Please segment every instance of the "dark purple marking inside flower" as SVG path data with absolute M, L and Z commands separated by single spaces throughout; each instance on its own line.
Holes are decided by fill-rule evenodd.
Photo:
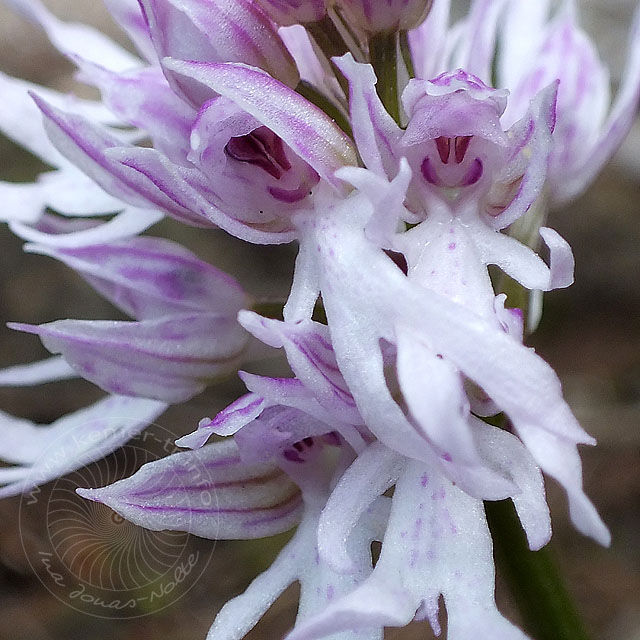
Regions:
M 441 136 L 435 139 L 436 146 L 440 159 L 445 164 L 449 163 L 449 159 L 451 147 L 451 138 Z M 457 150 L 456 152 L 456 160 L 457 158 Z
M 306 437 L 301 440 L 294 443 L 291 447 L 284 450 L 283 455 L 285 459 L 291 462 L 302 463 L 306 461 L 304 454 L 306 451 L 314 446 L 314 439 L 311 437 Z
M 483 174 L 483 165 L 481 161 L 476 158 L 461 182 L 461 186 L 471 186 L 479 181 Z
M 421 165 L 421 171 L 424 178 L 429 183 L 437 186 L 441 186 L 441 182 L 432 165 L 430 160 L 427 156 L 423 161 Z
M 472 136 L 456 136 L 454 143 L 454 150 L 455 160 L 458 165 L 463 161 L 467 151 L 472 138 Z
M 259 127 L 247 135 L 231 138 L 224 149 L 227 155 L 238 161 L 254 165 L 265 171 L 274 178 L 279 180 L 285 172 L 291 169 L 291 164 L 286 155 L 282 141 L 276 134 L 266 127 Z

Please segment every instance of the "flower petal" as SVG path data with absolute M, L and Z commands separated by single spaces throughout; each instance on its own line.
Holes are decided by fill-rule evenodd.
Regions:
M 127 520 L 151 530 L 172 530 L 185 531 L 210 539 L 247 539 L 265 537 L 286 531 L 299 522 L 302 503 L 300 492 L 287 476 L 275 466 L 267 464 L 247 465 L 240 458 L 237 447 L 232 440 L 224 440 L 196 450 L 172 454 L 162 459 L 143 465 L 134 475 L 102 488 L 76 490 L 81 496 L 107 505 Z
M 494 573 L 491 540 L 481 504 L 421 463 L 411 461 L 397 484 L 389 523 L 378 562 L 371 576 L 344 597 L 333 601 L 315 616 L 300 622 L 286 640 L 311 640 L 342 631 L 407 625 L 419 611 L 430 620 L 435 632 L 439 635 L 438 600 L 441 593 L 444 597 L 448 615 L 448 639 L 463 640 L 472 637 L 490 637 L 502 640 L 526 640 L 526 636 L 498 613 L 494 598 Z
M 28 364 L 11 366 L 0 370 L 0 386 L 33 386 L 54 381 L 70 379 L 78 377 L 76 372 L 62 357 L 52 357 L 45 360 L 34 362 Z
M 396 482 L 402 470 L 404 458 L 379 442 L 375 442 L 365 449 L 341 477 L 322 512 L 318 527 L 318 549 L 321 556 L 332 569 L 340 573 L 347 573 L 352 570 L 354 565 L 348 554 L 347 542 L 352 531 L 363 514 L 367 512 L 372 503 Z
M 596 176 L 617 149 L 633 124 L 640 98 L 640 7 L 635 13 L 629 36 L 629 51 L 625 67 L 622 74 L 622 81 L 611 110 L 596 145 L 583 155 L 584 159 L 567 178 L 563 183 L 558 184 L 555 195 L 559 204 L 579 195 Z
M 26 245 L 25 251 L 50 256 L 61 261 L 79 273 L 96 289 L 126 313 L 140 320 L 199 311 L 233 317 L 248 304 L 247 298 L 240 286 L 231 276 L 200 260 L 191 252 L 177 244 L 165 239 L 148 237 L 135 237 L 111 243 L 70 249 L 51 247 L 44 245 Z
M 260 340 L 274 347 L 284 347 L 289 364 L 296 376 L 326 410 L 331 413 L 335 412 L 337 420 L 360 425 L 362 419 L 335 360 L 328 327 L 319 323 L 307 320 L 295 324 L 262 317 L 250 311 L 241 311 L 238 316 L 238 320 L 242 326 Z
M 197 430 L 176 440 L 177 446 L 195 449 L 204 445 L 212 434 L 227 436 L 232 435 L 257 418 L 263 411 L 267 405 L 265 399 L 255 393 L 248 393 L 243 396 L 221 411 L 214 419 L 204 418 L 200 421 Z
M 503 429 L 493 427 L 478 419 L 474 419 L 474 434 L 480 451 L 487 460 L 512 478 L 520 491 L 518 494 L 511 496 L 523 527 L 526 533 L 531 551 L 541 549 L 551 538 L 551 524 L 549 510 L 546 500 L 543 477 L 532 456 L 517 438 Z
M 77 55 L 84 56 L 115 71 L 121 71 L 140 66 L 141 61 L 97 30 L 84 24 L 62 22 L 52 15 L 39 0 L 7 0 L 8 4 L 18 12 L 39 25 L 44 29 L 53 45 L 61 52 L 67 55 Z
M 196 112 L 173 92 L 159 68 L 153 67 L 120 74 L 111 71 L 99 65 L 77 58 L 76 62 L 81 70 L 80 79 L 100 89 L 103 102 L 122 121 L 149 133 L 155 147 L 173 161 L 185 165 L 187 164 L 186 158 L 190 150 L 189 139 Z
M 124 143 L 107 130 L 92 123 L 84 118 L 58 110 L 34 94 L 34 99 L 45 116 L 45 129 L 58 150 L 109 193 L 135 206 L 144 207 L 156 207 L 183 221 L 202 225 L 202 217 L 184 208 L 165 184 L 158 186 L 149 180 L 143 180 L 140 174 L 126 170 L 118 161 L 111 158 L 106 152 L 111 149 L 121 147 Z
M 75 248 L 119 240 L 136 235 L 146 230 L 161 220 L 164 216 L 161 212 L 129 207 L 107 222 L 75 231 L 52 233 L 16 222 L 9 223 L 10 228 L 13 233 L 22 239 L 49 247 L 70 248 Z
M 290 86 L 296 86 L 298 79 L 296 67 L 273 25 L 261 10 L 251 0 L 140 0 L 158 56 L 161 60 L 166 57 L 205 62 L 239 62 L 261 68 Z M 169 70 L 166 77 L 176 92 L 197 108 L 213 96 L 207 90 L 177 76 Z
M 377 80 L 372 65 L 358 64 L 350 53 L 334 60 L 335 64 L 349 82 L 349 98 L 351 122 L 359 153 L 366 167 L 379 175 L 394 179 L 398 169 L 398 159 L 396 153 L 403 132 L 383 106 L 375 87 Z
M 88 407 L 67 415 L 47 426 L 38 426 L 31 422 L 4 415 L 0 418 L 3 436 L 0 446 L 0 457 L 25 465 L 0 469 L 0 484 L 6 484 L 0 491 L 0 497 L 15 495 L 82 467 L 109 454 L 139 433 L 159 416 L 166 408 L 166 404 L 152 400 L 130 398 L 119 396 L 110 396 Z
M 45 347 L 53 353 L 60 353 L 79 374 L 106 390 L 118 394 L 153 398 L 173 403 L 181 402 L 200 392 L 215 378 L 236 370 L 247 340 L 246 334 L 233 318 L 202 314 L 194 315 L 181 315 L 139 322 L 62 320 L 38 326 L 10 323 L 10 327 L 40 336 Z
M 106 6 L 114 20 L 122 27 L 136 47 L 139 52 L 145 59 L 151 63 L 157 63 L 158 59 L 150 37 L 148 26 L 145 20 L 140 6 L 137 0 L 103 0 Z

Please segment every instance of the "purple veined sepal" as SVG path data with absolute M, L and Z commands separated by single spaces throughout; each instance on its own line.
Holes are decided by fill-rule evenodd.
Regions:
M 112 395 L 99 401 L 92 405 L 62 417 L 50 425 L 40 425 L 5 414 L 0 414 L 0 422 L 3 434 L 0 450 L 0 458 L 15 465 L 0 469 L 0 497 L 17 495 L 82 467 L 107 455 L 137 435 L 157 418 L 167 407 L 166 403 L 153 400 Z M 61 376 L 52 376 L 52 368 L 48 366 L 47 381 Z M 11 375 L 15 382 L 25 383 L 25 379 L 17 380 L 15 373 Z M 31 376 L 27 384 L 36 383 Z M 40 367 L 39 375 L 42 381 L 43 371 Z
M 247 335 L 233 318 L 199 312 L 195 314 L 185 314 L 138 321 L 99 321 L 61 320 L 36 326 L 9 322 L 10 328 L 38 335 L 47 349 L 53 353 L 60 353 L 71 366 L 84 378 L 113 393 L 157 399 L 172 403 L 182 402 L 199 393 L 216 379 L 236 371 L 241 362 L 247 343 Z
M 237 322 L 236 317 L 240 309 L 250 304 L 248 297 L 234 279 L 199 259 L 186 249 L 168 240 L 148 237 L 127 239 L 109 244 L 68 248 L 43 245 L 28 245 L 26 250 L 47 255 L 63 262 L 75 270 L 100 293 L 138 321 L 95 321 L 63 320 L 37 326 L 14 324 L 15 328 L 39 335 L 49 350 L 62 355 L 78 374 L 113 393 L 153 398 L 169 402 L 181 402 L 200 392 L 215 379 L 236 371 L 248 347 L 249 336 Z
M 301 583 L 299 619 L 322 611 L 327 602 L 348 592 L 371 572 L 370 544 L 380 538 L 389 512 L 384 509 L 370 509 L 354 529 L 347 544 L 356 568 L 349 576 L 334 572 L 317 554 L 317 529 L 319 516 L 328 496 L 331 476 L 336 468 L 335 456 L 328 455 L 341 441 L 314 433 L 330 433 L 330 426 L 289 420 L 287 408 L 281 415 L 274 418 L 274 427 L 280 417 L 285 423 L 278 432 L 270 428 L 262 429 L 257 421 L 247 425 L 236 434 L 235 442 L 229 439 L 192 451 L 174 454 L 162 460 L 145 465 L 132 477 L 103 488 L 78 491 L 82 496 L 105 503 L 131 521 L 148 528 L 185 530 L 208 538 L 256 538 L 286 531 L 299 522 L 298 530 L 269 569 L 255 580 L 244 593 L 225 605 L 213 624 L 208 637 L 229 640 L 239 640 L 249 631 L 282 591 L 296 580 Z M 381 634 L 358 636 L 373 640 L 381 640 Z M 344 450 L 346 465 L 352 457 Z
M 344 13 L 345 18 L 351 26 L 371 34 L 393 31 L 414 29 L 420 25 L 427 17 L 434 0 L 387 0 L 383 2 L 373 2 L 369 0 L 336 0 L 335 4 L 340 11 Z
M 176 164 L 188 166 L 187 157 L 190 149 L 189 137 L 197 112 L 174 93 L 159 67 L 153 66 L 122 73 L 117 73 L 78 57 L 73 57 L 80 70 L 78 79 L 99 89 L 101 93 L 103 104 L 125 124 L 142 132 L 148 133 L 154 146 Z
M 191 313 L 215 314 L 233 319 L 240 309 L 250 306 L 250 300 L 239 284 L 230 276 L 198 258 L 194 254 L 177 243 L 157 237 L 134 237 L 110 243 L 76 248 L 68 248 L 34 244 L 25 244 L 25 251 L 49 256 L 66 264 L 84 278 L 100 293 L 127 314 L 139 320 Z
M 237 62 L 261 68 L 291 87 L 298 83 L 298 74 L 294 63 L 271 21 L 252 0 L 139 0 L 160 61 L 167 57 L 205 62 Z M 165 69 L 168 80 L 175 92 L 197 109 L 207 100 L 212 97 L 211 92 L 204 87 L 193 84 Z
M 274 463 L 248 464 L 244 462 L 234 441 L 230 439 L 208 445 L 197 450 L 174 453 L 160 460 L 145 464 L 132 476 L 102 488 L 76 490 L 81 496 L 105 504 L 129 521 L 151 530 L 172 530 L 185 531 L 208 539 L 250 539 L 274 535 L 288 530 L 299 522 L 302 510 L 302 498 L 298 488 Z
M 256 2 L 269 16 L 273 20 L 280 25 L 285 26 L 317 22 L 321 20 L 327 13 L 327 6 L 330 0 L 256 0 Z

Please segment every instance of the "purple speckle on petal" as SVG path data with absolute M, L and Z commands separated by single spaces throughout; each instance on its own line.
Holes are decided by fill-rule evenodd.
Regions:
M 422 487 L 426 487 L 428 483 L 428 477 L 426 473 L 422 475 L 421 480 L 421 485 Z

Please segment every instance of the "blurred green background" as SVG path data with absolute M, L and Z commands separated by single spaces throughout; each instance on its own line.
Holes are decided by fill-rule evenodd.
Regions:
M 543 322 L 532 342 L 562 377 L 567 399 L 585 428 L 599 440 L 598 448 L 582 448 L 587 490 L 614 534 L 611 550 L 603 550 L 574 531 L 568 523 L 565 500 L 553 482 L 547 482 L 555 527 L 552 547 L 594 640 L 640 640 L 640 126 L 638 122 L 627 142 L 589 191 L 569 208 L 553 213 L 550 223 L 572 244 L 576 259 L 576 285 L 546 296 Z M 144 639 L 159 638 L 203 639 L 216 611 L 230 597 L 241 592 L 254 575 L 267 567 L 283 540 L 218 543 L 203 574 L 179 601 L 159 612 L 129 620 L 100 619 L 77 612 L 50 594 L 36 574 L 34 556 L 47 538 L 46 502 L 20 517 L 20 498 L 0 500 L 0 640 Z M 0 367 L 30 361 L 47 355 L 35 337 L 11 332 L 3 326 L 6 321 L 42 322 L 65 317 L 112 319 L 119 315 L 70 270 L 42 256 L 24 256 L 20 242 L 2 225 L 0 233 Z M 295 253 L 293 247 L 253 247 L 215 231 L 192 230 L 168 220 L 152 230 L 186 244 L 206 260 L 235 275 L 256 298 L 286 294 Z M 60 89 L 72 88 L 71 66 L 51 49 L 40 31 L 0 7 L 0 70 Z M 83 380 L 28 389 L 0 389 L 0 409 L 45 424 L 98 398 L 102 394 Z M 635 2 L 594 0 L 586 4 L 586 23 L 613 69 L 614 81 L 622 65 L 627 25 Z M 212 415 L 242 392 L 242 384 L 231 379 L 182 406 L 172 408 L 158 420 L 158 432 L 178 436 L 193 430 L 202 416 Z M 254 640 L 280 638 L 293 623 L 297 593 L 292 587 L 248 637 Z M 0 136 L 0 179 L 18 181 L 31 178 L 42 167 L 28 154 Z M 122 41 L 99 1 L 52 0 L 45 2 L 60 15 L 94 23 Z M 389 630 L 389 639 L 432 638 L 426 624 L 415 624 L 404 630 Z M 519 619 L 498 576 L 499 605 L 514 620 Z M 213 542 L 189 539 L 190 548 L 207 555 Z M 122 453 L 109 457 L 108 472 L 121 471 Z M 120 523 L 110 522 L 104 526 L 117 537 Z M 50 495 L 51 486 L 43 488 L 43 496 Z

